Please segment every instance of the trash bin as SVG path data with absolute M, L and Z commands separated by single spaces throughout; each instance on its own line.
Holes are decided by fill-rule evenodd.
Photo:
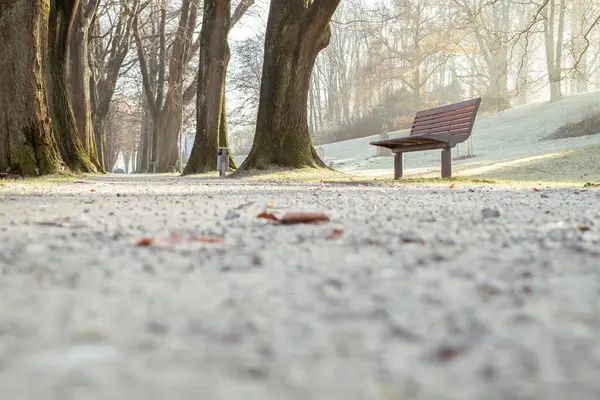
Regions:
M 219 176 L 225 176 L 228 170 L 229 166 L 229 156 L 228 149 L 225 147 L 219 147 L 217 153 L 217 169 L 219 172 Z

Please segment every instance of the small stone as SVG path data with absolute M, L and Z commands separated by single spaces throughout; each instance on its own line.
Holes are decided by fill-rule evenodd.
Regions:
M 169 331 L 166 325 L 160 322 L 156 321 L 151 321 L 147 324 L 146 328 L 149 332 L 161 335 L 165 334 Z
M 448 362 L 453 360 L 465 353 L 467 349 L 463 346 L 458 344 L 452 343 L 443 343 L 437 347 L 434 352 L 433 355 L 434 360 L 441 362 Z
M 542 198 L 549 198 L 550 196 L 546 194 L 543 193 L 539 196 Z
M 485 208 L 482 210 L 482 214 L 483 218 L 496 218 L 500 217 L 500 213 L 498 210 L 489 208 Z
M 252 257 L 252 265 L 257 266 L 263 265 L 262 264 L 262 259 L 259 254 L 254 254 Z
M 408 243 L 417 244 L 425 244 L 426 242 L 424 239 L 417 234 L 413 232 L 406 232 L 401 234 L 400 241 L 403 243 L 410 244 Z
M 231 220 L 236 219 L 240 217 L 240 214 L 232 210 L 228 210 L 228 211 L 226 214 L 224 219 L 227 220 Z

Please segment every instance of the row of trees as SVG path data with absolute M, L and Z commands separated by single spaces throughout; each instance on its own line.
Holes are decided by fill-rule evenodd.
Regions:
M 24 0 L 10 1 L 0 3 L 0 50 L 3 55 L 0 64 L 0 171 L 17 174 L 32 175 L 58 172 L 67 169 L 76 172 L 101 172 L 112 168 L 116 159 L 113 149 L 116 138 L 107 133 L 105 128 L 113 103 L 113 98 L 120 70 L 128 66 L 125 62 L 129 49 L 129 35 L 133 19 L 140 5 L 139 0 L 135 0 L 130 4 L 123 2 L 116 12 L 114 2 L 107 3 L 100 7 L 100 0 L 56 0 L 45 2 L 32 2 Z M 109 15 L 114 25 L 106 35 L 100 23 L 103 15 Z
M 367 121 L 399 127 L 408 122 L 415 109 L 480 95 L 489 109 L 501 109 L 512 103 L 523 104 L 543 90 L 548 90 L 551 100 L 558 100 L 563 94 L 587 91 L 600 74 L 600 43 L 598 31 L 600 0 L 522 2 L 513 0 L 381 0 L 374 2 L 347 0 L 339 7 L 339 0 L 271 0 L 266 24 L 229 48 L 228 37 L 233 27 L 246 15 L 252 14 L 253 0 L 204 0 L 56 0 L 32 4 L 25 0 L 5 0 L 0 5 L 0 111 L 0 172 L 31 174 L 49 173 L 67 168 L 77 172 L 99 172 L 112 169 L 119 156 L 137 172 L 159 172 L 182 171 L 182 127 L 195 127 L 195 141 L 184 174 L 215 170 L 217 147 L 228 145 L 228 125 L 233 127 L 235 143 L 250 142 L 253 133 L 252 148 L 242 168 L 265 168 L 273 164 L 293 166 L 323 166 L 311 145 L 311 137 L 330 130 Z
M 252 0 L 241 0 L 232 14 L 230 0 L 205 0 L 201 11 L 199 0 L 183 0 L 179 3 L 162 0 L 107 2 L 96 0 L 55 0 L 31 4 L 25 0 L 8 0 L 0 4 L 0 50 L 4 56 L 0 62 L 0 171 L 23 174 L 43 174 L 68 169 L 75 172 L 101 172 L 112 167 L 117 159 L 114 148 L 123 132 L 123 126 L 139 126 L 137 151 L 122 153 L 127 165 L 134 164 L 141 170 L 167 172 L 181 167 L 178 145 L 187 105 L 196 97 L 196 139 L 184 173 L 204 172 L 216 169 L 216 148 L 227 144 L 225 81 L 230 56 L 228 33 L 252 5 Z M 317 0 L 311 3 L 295 0 L 276 0 L 271 2 L 266 34 L 257 130 L 252 154 L 245 161 L 243 168 L 266 168 L 273 164 L 300 166 L 323 165 L 312 147 L 308 133 L 306 103 L 311 72 L 318 53 L 329 44 L 330 36 L 329 22 L 340 0 Z M 119 81 L 123 83 L 120 98 L 138 99 L 121 106 L 113 102 Z M 121 79 L 137 68 L 142 78 L 138 85 L 131 85 L 132 80 Z M 140 107 L 144 112 L 127 112 L 128 107 Z M 200 11 L 202 15 L 201 32 L 196 33 Z M 135 42 L 135 53 L 129 50 Z

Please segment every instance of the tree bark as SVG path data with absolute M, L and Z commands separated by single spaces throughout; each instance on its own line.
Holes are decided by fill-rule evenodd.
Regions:
M 197 119 L 196 136 L 190 157 L 183 174 L 201 173 L 216 170 L 216 158 L 223 105 L 223 100 L 225 76 L 227 34 L 230 26 L 230 0 L 205 0 L 201 34 L 200 57 L 198 75 L 198 90 L 196 103 L 197 107 L 196 112 Z
M 557 42 L 555 42 L 555 29 L 556 7 L 556 0 L 550 0 L 541 12 L 544 18 L 544 34 L 546 54 L 546 62 L 548 75 L 548 79 L 550 87 L 550 102 L 556 101 L 562 98 L 561 85 L 561 60 L 562 44 L 561 33 L 559 32 Z M 562 28 L 561 18 L 564 22 L 564 8 L 563 0 L 559 0 L 561 5 L 559 12 L 559 27 Z
M 197 119 L 196 134 L 189 160 L 185 167 L 184 174 L 202 173 L 217 170 L 216 153 L 218 147 L 228 147 L 225 88 L 226 73 L 230 57 L 230 52 L 227 40 L 228 34 L 231 28 L 243 15 L 251 5 L 252 1 L 242 1 L 231 16 L 230 0 L 207 0 L 204 4 L 203 22 L 200 37 L 200 54 L 199 69 L 197 77 Z M 229 168 L 235 170 L 238 166 L 230 153 L 229 158 Z
M 8 0 L 0 3 L 0 72 L 0 156 L 0 172 L 24 175 L 38 175 L 59 172 L 64 169 L 55 139 L 53 135 L 47 100 L 46 79 L 43 66 L 45 55 L 43 51 L 47 37 L 47 26 L 48 4 L 42 1 L 32 2 L 25 0 Z
M 75 172 L 97 172 L 97 169 L 91 161 L 82 143 L 75 118 L 67 83 L 67 61 L 70 32 L 74 17 L 80 0 L 52 0 L 49 18 L 49 39 L 50 61 L 49 66 L 52 79 L 52 98 L 54 118 L 53 123 L 54 131 L 62 157 L 71 170 Z
M 91 72 L 89 66 L 88 41 L 89 43 L 89 31 L 91 20 L 98 6 L 99 0 L 89 0 L 81 3 L 76 13 L 71 31 L 71 38 L 69 55 L 70 61 L 70 69 L 69 73 L 71 93 L 73 102 L 73 109 L 79 132 L 81 141 L 92 162 L 100 172 L 104 172 L 103 164 L 98 155 L 92 120 L 92 115 L 90 93 L 90 80 Z
M 329 44 L 331 34 L 329 22 L 340 0 L 316 0 L 312 3 L 296 0 L 271 0 L 267 26 L 260 99 L 254 143 L 250 153 L 240 168 L 241 170 L 258 169 L 266 169 L 273 165 L 298 168 L 303 167 L 325 167 L 312 145 L 308 130 L 307 115 L 307 103 L 310 78 L 317 54 Z
M 138 57 L 142 74 L 144 89 L 153 121 L 152 158 L 152 172 L 172 172 L 177 165 L 178 159 L 178 140 L 183 118 L 183 108 L 184 90 L 183 85 L 186 69 L 193 54 L 198 48 L 191 42 L 196 23 L 198 0 L 183 0 L 177 33 L 173 42 L 168 74 L 166 81 L 167 91 L 163 101 L 163 89 L 165 81 L 165 72 L 166 46 L 165 42 L 166 2 L 163 1 L 159 28 L 160 32 L 159 77 L 156 86 L 156 96 L 151 83 L 151 79 L 140 35 L 137 15 L 134 20 L 133 30 L 138 52 Z

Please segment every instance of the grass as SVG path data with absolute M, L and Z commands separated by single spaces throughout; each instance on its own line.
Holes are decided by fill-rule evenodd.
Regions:
M 600 133 L 600 114 L 595 113 L 575 122 L 569 122 L 562 126 L 550 135 L 548 137 L 549 140 L 558 139 L 586 136 Z
M 49 183 L 68 182 L 75 181 L 81 178 L 81 176 L 70 174 L 52 174 L 50 175 L 45 175 L 37 177 L 32 176 L 28 176 L 22 177 L 21 176 L 9 175 L 4 178 L 0 182 L 8 183 L 12 182 L 25 183 Z M 93 174 L 89 174 L 89 176 L 94 176 Z
M 453 184 L 470 185 L 499 185 L 519 188 L 534 187 L 582 187 L 582 182 L 568 180 L 558 181 L 553 180 L 515 179 L 505 177 L 497 178 L 457 176 L 451 178 L 429 177 L 409 177 L 397 180 L 390 176 L 368 177 L 326 169 L 310 168 L 295 169 L 283 168 L 276 168 L 268 170 L 257 170 L 239 173 L 235 178 L 229 175 L 224 179 L 246 180 L 265 183 L 279 182 L 284 183 L 319 183 L 357 185 L 417 185 L 421 184 L 432 185 L 449 185 Z M 93 179 L 102 175 L 86 174 L 79 175 L 67 174 L 58 174 L 40 177 L 12 178 L 0 180 L 0 192 L 10 188 L 10 183 L 29 184 L 51 184 L 77 182 L 84 178 Z M 216 172 L 181 177 L 181 179 L 214 179 L 218 177 Z M 600 183 L 588 182 L 583 187 L 600 187 Z M 166 177 L 179 177 L 179 174 L 160 174 Z M 116 178 L 120 175 L 111 175 Z M 142 179 L 144 175 L 139 175 Z

